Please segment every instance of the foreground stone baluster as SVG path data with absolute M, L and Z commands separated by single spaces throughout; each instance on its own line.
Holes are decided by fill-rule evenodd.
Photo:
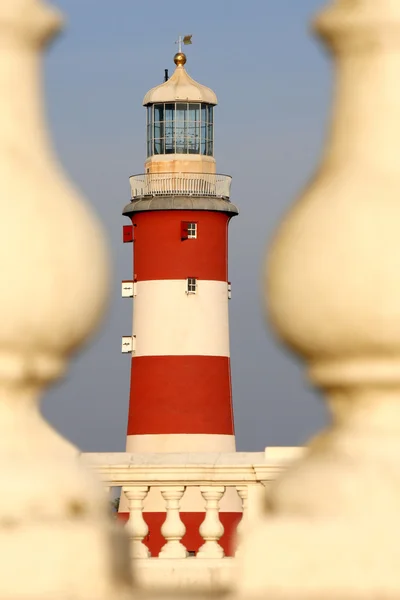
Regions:
M 108 284 L 108 259 L 102 231 L 87 207 L 62 173 L 52 154 L 42 113 L 41 66 L 40 50 L 60 27 L 60 15 L 39 0 L 1 0 L 0 5 L 0 206 L 0 271 L 2 280 L 0 298 L 0 597 L 6 599 L 108 600 L 119 597 L 130 585 L 130 569 L 127 540 L 112 520 L 101 484 L 81 467 L 78 451 L 43 420 L 39 407 L 41 395 L 51 382 L 65 374 L 70 354 L 83 343 L 99 321 L 104 309 Z
M 242 517 L 237 527 L 236 534 L 236 540 L 237 548 L 234 556 L 239 556 L 241 553 L 241 542 L 244 532 L 246 525 L 247 520 L 248 502 L 248 486 L 246 485 L 244 486 L 236 486 L 236 489 L 240 498 L 242 502 Z
M 148 494 L 149 488 L 148 486 L 132 486 L 124 487 L 123 490 L 128 500 L 129 514 L 129 518 L 125 526 L 125 529 L 129 536 L 130 540 L 131 558 L 146 558 L 150 557 L 150 552 L 146 545 L 143 543 L 143 539 L 148 535 L 149 530 L 148 526 L 143 517 L 143 507 L 145 498 Z
M 201 486 L 200 489 L 202 495 L 206 502 L 205 508 L 206 512 L 205 519 L 199 529 L 200 534 L 205 541 L 199 550 L 196 556 L 198 558 L 222 558 L 225 552 L 218 542 L 224 532 L 224 528 L 219 518 L 219 503 L 225 491 L 225 486 Z
M 159 554 L 159 558 L 186 558 L 188 553 L 185 547 L 180 541 L 186 533 L 186 528 L 179 515 L 180 501 L 185 491 L 185 486 L 170 486 L 172 487 L 160 488 L 161 493 L 166 503 L 166 519 L 161 528 L 161 533 L 166 540 L 166 544 L 162 548 Z
M 268 309 L 273 327 L 281 338 L 307 360 L 310 379 L 324 390 L 333 419 L 329 427 L 310 442 L 307 453 L 270 487 L 266 518 L 255 525 L 245 541 L 242 593 L 277 599 L 315 600 L 400 599 L 400 176 L 400 0 L 337 0 L 316 19 L 316 28 L 333 53 L 336 63 L 336 87 L 334 113 L 329 140 L 321 166 L 300 200 L 289 213 L 275 237 L 268 259 Z

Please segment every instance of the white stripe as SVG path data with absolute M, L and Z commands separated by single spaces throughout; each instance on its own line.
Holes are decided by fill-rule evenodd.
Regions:
M 186 294 L 186 280 L 152 280 L 137 282 L 134 306 L 133 333 L 136 337 L 136 347 L 135 356 L 190 355 L 221 356 L 229 357 L 229 331 L 227 282 L 202 280 L 198 280 L 197 292 L 193 294 Z M 188 276 L 195 276 L 195 273 L 188 273 Z
M 145 434 L 143 435 L 131 435 L 127 436 L 126 452 L 133 453 L 142 453 L 165 452 L 169 453 L 208 452 L 221 452 L 223 453 L 236 452 L 235 439 L 234 435 L 210 434 Z

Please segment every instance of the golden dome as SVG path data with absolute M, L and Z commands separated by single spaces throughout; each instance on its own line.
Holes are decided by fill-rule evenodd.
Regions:
M 177 52 L 174 57 L 174 61 L 177 66 L 184 66 L 187 60 L 186 55 L 182 52 Z

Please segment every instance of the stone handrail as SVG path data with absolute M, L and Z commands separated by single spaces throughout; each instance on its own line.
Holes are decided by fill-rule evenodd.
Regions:
M 133 485 L 145 485 L 160 486 L 166 483 L 177 485 L 206 485 L 210 484 L 235 486 L 245 484 L 260 484 L 265 485 L 276 478 L 289 464 L 302 455 L 303 451 L 301 447 L 288 448 L 284 447 L 266 448 L 264 452 L 208 453 L 86 453 L 81 454 L 82 461 L 99 476 L 102 481 L 109 487 L 115 487 Z

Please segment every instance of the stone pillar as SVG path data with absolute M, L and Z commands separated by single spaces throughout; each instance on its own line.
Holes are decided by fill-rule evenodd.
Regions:
M 43 420 L 39 406 L 43 390 L 66 372 L 70 355 L 84 342 L 100 320 L 106 301 L 108 282 L 108 258 L 102 230 L 86 204 L 63 174 L 52 153 L 42 112 L 41 65 L 41 49 L 61 26 L 60 15 L 39 0 L 1 0 L 0 5 L 0 194 L 0 478 L 0 597 L 11 600 L 48 598 L 86 600 L 117 598 L 130 586 L 130 572 L 127 540 L 112 522 L 103 488 L 79 465 L 79 452 Z
M 266 512 L 244 541 L 241 592 L 246 595 L 288 600 L 359 600 L 382 597 L 395 600 L 400 597 L 400 287 L 400 0 L 336 0 L 316 18 L 315 28 L 333 54 L 335 65 L 335 86 L 333 118 L 322 162 L 306 190 L 285 218 L 269 250 L 265 280 L 268 316 L 277 335 L 306 361 L 309 379 L 323 391 L 331 414 L 331 424 L 311 441 L 304 455 L 269 488 Z

